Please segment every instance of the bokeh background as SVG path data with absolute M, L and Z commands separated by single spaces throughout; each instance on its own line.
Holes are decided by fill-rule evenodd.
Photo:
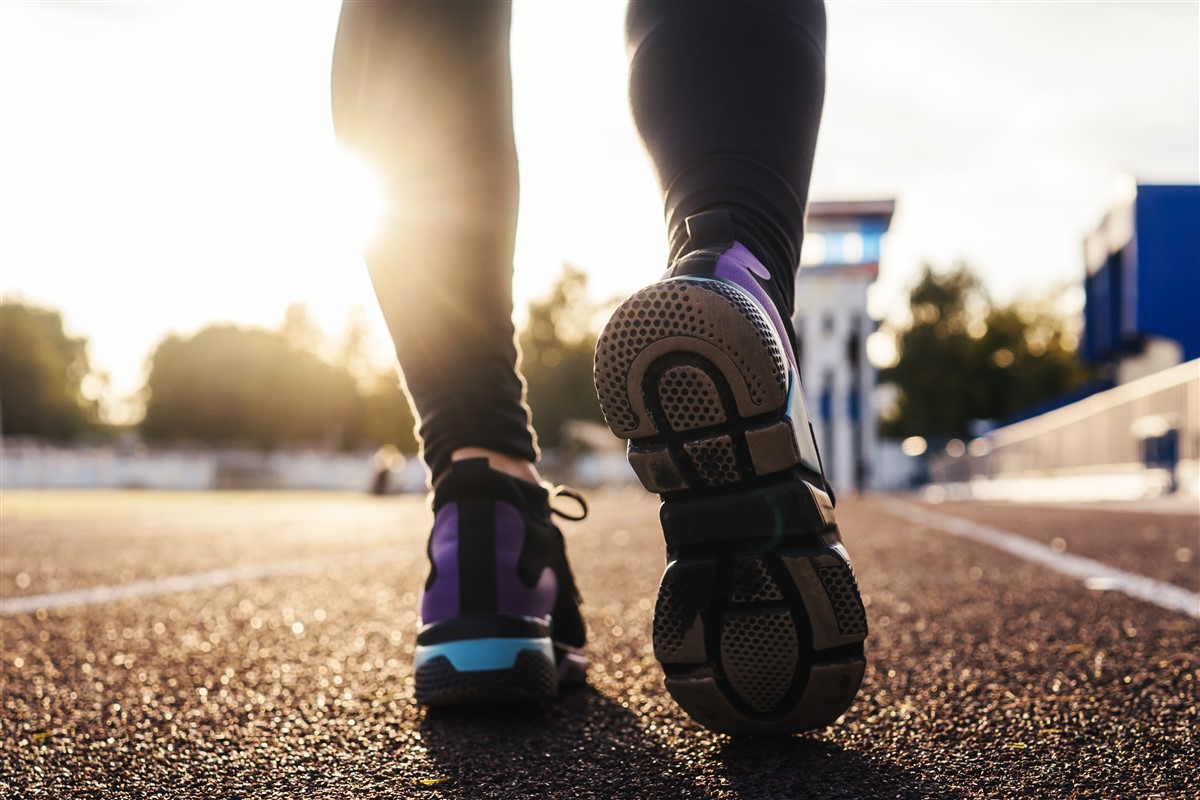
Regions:
M 0 5 L 0 282 L 4 294 L 3 425 L 8 442 L 135 449 L 175 447 L 361 454 L 389 444 L 410 455 L 416 447 L 388 341 L 359 253 L 378 203 L 369 173 L 337 151 L 329 116 L 329 69 L 338 3 L 92 3 L 8 1 Z M 885 440 L 962 441 L 1112 374 L 1078 356 L 1086 301 L 1084 240 L 1144 185 L 1200 182 L 1200 6 L 1196 3 L 1008 3 L 830 2 L 827 99 L 811 195 L 814 201 L 890 200 L 895 204 L 863 310 L 874 331 L 861 345 L 888 391 L 863 390 Z M 627 109 L 622 3 L 516 1 L 512 34 L 516 124 L 522 181 L 515 284 L 517 314 L 536 426 L 547 449 L 600 447 L 592 429 L 572 422 L 599 418 L 588 384 L 590 341 L 609 307 L 663 271 L 666 248 L 659 198 Z

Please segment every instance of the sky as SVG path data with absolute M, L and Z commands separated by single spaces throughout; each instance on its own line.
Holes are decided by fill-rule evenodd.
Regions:
M 0 2 L 0 288 L 5 296 L 59 309 L 71 333 L 88 337 L 92 366 L 109 374 L 112 398 L 137 390 L 152 348 L 169 332 L 186 335 L 217 321 L 277 327 L 289 305 L 303 301 L 331 337 L 340 332 L 352 307 L 366 309 L 384 359 L 387 337 L 359 254 L 372 210 L 370 181 L 336 149 L 329 114 L 329 65 L 338 12 L 337 2 L 4 2 Z M 896 199 L 897 208 L 870 303 L 875 317 L 901 319 L 906 293 L 925 264 L 971 263 L 999 301 L 1038 296 L 1083 278 L 1082 242 L 1131 182 L 1200 182 L 1200 3 L 830 2 L 826 101 L 810 196 L 812 200 Z M 515 122 L 521 168 L 521 202 L 514 289 L 518 308 L 545 291 L 565 260 L 588 271 L 594 296 L 625 295 L 657 277 L 665 267 L 666 243 L 657 188 L 628 113 L 622 2 L 516 0 L 512 35 Z

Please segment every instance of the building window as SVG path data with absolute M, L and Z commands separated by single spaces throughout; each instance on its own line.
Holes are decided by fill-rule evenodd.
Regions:
M 827 424 L 833 419 L 833 389 L 834 377 L 832 372 L 826 372 L 823 377 L 822 386 L 819 398 L 819 413 L 822 421 Z

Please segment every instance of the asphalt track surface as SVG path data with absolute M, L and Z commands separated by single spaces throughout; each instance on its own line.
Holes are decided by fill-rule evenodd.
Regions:
M 1114 509 L 968 504 L 921 505 L 914 497 L 843 498 L 837 511 L 869 607 L 868 671 L 857 702 L 835 727 L 790 738 L 738 739 L 710 733 L 683 716 L 666 693 L 650 641 L 652 607 L 664 559 L 654 498 L 630 491 L 592 494 L 592 516 L 565 528 L 590 627 L 591 684 L 549 703 L 515 708 L 426 711 L 413 704 L 411 659 L 429 513 L 422 499 L 290 494 L 4 493 L 0 547 L 0 798 L 461 798 L 488 797 L 741 798 L 1195 797 L 1200 787 L 1197 696 L 1200 671 L 1200 514 L 1181 504 L 1173 514 Z M 1193 608 L 1174 611 L 1122 593 L 1115 580 L 1067 574 L 934 524 L 950 518 L 1012 534 L 1044 553 L 1079 555 L 1135 575 Z

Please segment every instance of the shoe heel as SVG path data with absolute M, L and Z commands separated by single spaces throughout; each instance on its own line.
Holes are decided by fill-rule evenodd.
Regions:
M 646 489 L 659 493 L 724 486 L 787 469 L 800 462 L 800 450 L 788 411 L 792 380 L 777 334 L 757 304 L 744 291 L 722 281 L 700 278 L 676 278 L 651 285 L 634 294 L 614 312 L 598 341 L 595 365 L 596 389 L 605 418 L 614 435 L 629 440 L 629 460 Z
M 428 706 L 526 701 L 550 698 L 557 694 L 557 672 L 548 638 L 540 642 L 511 640 L 479 640 L 418 648 L 415 676 L 415 694 L 417 702 Z M 499 663 L 503 666 L 479 667 L 489 663 Z
M 558 687 L 558 671 L 553 644 L 544 623 L 538 620 L 497 615 L 493 616 L 462 617 L 428 625 L 419 632 L 414 656 L 416 701 L 425 705 L 449 705 L 539 700 L 556 696 Z

